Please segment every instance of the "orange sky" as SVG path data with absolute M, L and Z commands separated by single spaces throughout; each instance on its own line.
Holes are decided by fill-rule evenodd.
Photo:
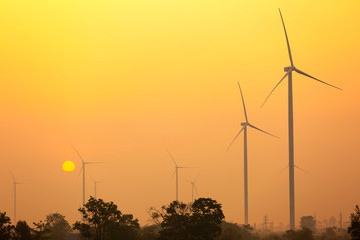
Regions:
M 13 188 L 9 168 L 18 180 L 27 184 L 18 186 L 18 219 L 24 219 L 30 223 L 44 219 L 46 214 L 57 211 L 65 215 L 71 223 L 80 218 L 77 209 L 82 203 L 81 177 L 77 178 L 81 163 L 69 145 L 74 144 L 87 161 L 105 161 L 105 164 L 88 166 L 88 173 L 103 183 L 98 185 L 98 196 L 108 201 L 114 201 L 124 213 L 131 213 L 146 225 L 148 218 L 147 209 L 152 206 L 159 207 L 175 199 L 175 182 L 170 180 L 174 167 L 163 146 L 168 147 L 180 165 L 195 166 L 200 169 L 181 169 L 179 198 L 183 201 L 191 201 L 191 186 L 188 182 L 200 171 L 197 186 L 200 196 L 211 197 L 222 203 L 226 220 L 243 223 L 243 142 L 241 137 L 227 154 L 226 149 L 238 130 L 244 117 L 236 81 L 242 85 L 250 123 L 282 138 L 278 140 L 249 129 L 248 135 L 249 175 L 249 221 L 260 223 L 265 212 L 276 225 L 280 222 L 288 225 L 288 171 L 278 174 L 288 163 L 287 136 L 287 82 L 281 85 L 261 110 L 260 105 L 284 73 L 282 68 L 289 65 L 284 35 L 277 7 L 281 8 L 288 32 L 295 66 L 312 75 L 344 89 L 339 91 L 294 73 L 295 164 L 307 170 L 310 174 L 296 170 L 295 189 L 297 222 L 301 216 L 316 214 L 320 220 L 343 213 L 345 221 L 360 198 L 358 170 L 360 166 L 359 111 L 360 74 L 358 70 L 360 50 L 359 1 L 304 1 L 297 3 L 286 1 L 244 1 L 182 0 L 134 1 L 86 0 L 37 1 L 1 1 L 0 6 L 0 115 L 0 210 L 13 216 Z M 67 159 L 76 163 L 76 170 L 70 174 L 62 171 L 61 165 Z M 87 195 L 93 194 L 93 185 L 87 176 Z

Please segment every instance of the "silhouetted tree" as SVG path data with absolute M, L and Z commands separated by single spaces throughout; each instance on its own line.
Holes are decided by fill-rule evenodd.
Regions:
M 242 235 L 242 230 L 240 226 L 234 223 L 222 222 L 221 226 L 222 228 L 221 236 L 220 234 L 216 239 L 217 240 L 242 240 L 244 239 Z
M 7 215 L 6 217 L 6 212 L 0 212 L 0 239 L 3 240 L 8 240 L 12 239 L 14 226 L 12 225 L 11 224 L 10 218 Z
M 286 231 L 284 235 L 284 239 L 289 240 L 313 240 L 314 238 L 313 233 L 310 229 L 306 228 L 303 228 L 297 231 L 291 230 Z
M 143 240 L 154 240 L 158 239 L 159 235 L 159 233 L 160 229 L 161 229 L 159 224 L 155 224 L 153 225 L 145 226 L 141 228 L 140 235 L 140 239 Z
M 67 234 L 71 231 L 71 228 L 67 220 L 65 220 L 65 216 L 62 215 L 58 213 L 53 213 L 46 216 L 45 225 L 45 227 L 49 233 L 49 239 L 52 240 L 63 240 Z
M 307 228 L 314 232 L 316 229 L 316 221 L 313 216 L 302 216 L 300 219 L 300 227 L 303 228 Z
M 15 239 L 18 240 L 32 240 L 31 229 L 26 222 L 27 221 L 23 221 L 19 220 L 16 225 L 15 230 Z
M 152 209 L 151 215 L 155 222 L 159 222 L 161 227 L 159 234 L 159 239 L 162 240 L 203 240 L 211 240 L 221 234 L 221 222 L 224 217 L 220 204 L 209 198 L 200 198 L 195 200 L 193 204 L 186 204 L 178 201 L 174 201 L 168 206 L 163 206 L 161 210 L 159 211 Z
M 42 221 L 41 221 L 38 223 L 33 222 L 33 223 L 35 227 L 33 230 L 34 236 L 33 234 L 34 240 L 48 240 L 50 238 L 50 234 L 49 230 L 46 226 L 46 224 Z
M 321 239 L 324 240 L 337 240 L 338 238 L 336 232 L 335 233 L 336 227 L 328 227 L 328 229 L 327 227 L 323 233 L 322 232 Z
M 221 234 L 221 225 L 220 225 L 222 221 L 225 217 L 222 211 L 222 206 L 214 200 L 210 198 L 200 198 L 196 199 L 192 205 L 192 214 L 190 218 L 191 225 L 190 227 L 192 239 L 203 239 L 210 240 L 216 237 Z
M 128 214 L 123 214 L 117 209 L 117 205 L 112 202 L 106 202 L 101 199 L 96 199 L 91 197 L 87 203 L 82 207 L 77 210 L 82 214 L 83 218 L 83 222 L 77 221 L 74 225 L 74 229 L 79 230 L 83 237 L 94 240 L 132 239 L 136 239 L 139 229 L 139 224 L 137 219 L 134 220 L 132 215 Z
M 358 205 L 356 205 L 354 214 L 352 212 L 350 218 L 351 222 L 350 225 L 347 230 L 350 235 L 352 240 L 360 240 L 360 210 Z

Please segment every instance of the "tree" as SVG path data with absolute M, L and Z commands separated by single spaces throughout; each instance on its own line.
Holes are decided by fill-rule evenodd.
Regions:
M 221 208 L 223 206 L 210 198 L 200 198 L 195 200 L 192 206 L 192 214 L 190 218 L 191 223 L 190 227 L 192 239 L 202 239 L 207 240 L 214 239 L 221 234 L 221 221 L 225 218 Z
M 360 210 L 358 205 L 356 205 L 354 213 L 351 213 L 350 218 L 351 222 L 350 225 L 347 230 L 350 235 L 352 240 L 360 240 Z
M 46 216 L 45 225 L 45 227 L 49 233 L 49 239 L 52 240 L 63 240 L 67 234 L 71 231 L 71 228 L 67 220 L 65 220 L 65 216 L 62 215 L 58 213 L 53 213 Z
M 302 216 L 300 219 L 300 224 L 301 228 L 307 228 L 314 232 L 316 229 L 316 221 L 313 216 Z
M 33 236 L 35 240 L 48 240 L 50 238 L 49 234 L 50 236 L 49 230 L 46 226 L 46 224 L 42 221 L 41 221 L 38 223 L 33 222 L 33 223 L 35 227 L 33 230 L 34 234 L 34 236 Z
M 222 230 L 221 235 L 216 238 L 216 240 L 243 240 L 242 230 L 240 226 L 234 223 L 230 223 L 223 221 L 221 225 L 222 226 Z
M 160 226 L 159 224 L 156 224 L 152 225 L 144 226 L 141 228 L 140 237 L 141 235 L 140 239 L 143 240 L 154 240 L 158 239 L 159 236 Z
M 291 230 L 286 231 L 284 235 L 284 239 L 289 240 L 313 240 L 314 238 L 313 233 L 310 229 L 306 228 L 303 228 L 297 231 Z
M 11 224 L 10 218 L 7 216 L 6 217 L 6 212 L 0 212 L 0 239 L 3 240 L 8 240 L 12 239 L 13 232 L 14 226 L 12 225 Z
M 151 215 L 155 222 L 160 223 L 161 229 L 159 233 L 159 239 L 162 240 L 203 240 L 201 239 L 211 240 L 220 235 L 221 231 L 221 227 L 220 225 L 224 216 L 221 208 L 221 204 L 217 203 L 216 201 L 209 198 L 199 198 L 192 204 L 186 204 L 178 201 L 174 201 L 168 206 L 162 206 L 161 210 L 151 209 Z
M 137 219 L 133 219 L 133 215 L 129 214 L 123 214 L 117 209 L 117 205 L 112 202 L 106 202 L 101 199 L 96 199 L 91 197 L 87 203 L 82 207 L 77 210 L 82 214 L 83 218 L 83 222 L 77 221 L 74 225 L 74 229 L 79 230 L 83 237 L 90 239 L 97 240 L 106 240 L 119 239 L 118 235 L 121 236 L 121 239 L 136 239 L 139 228 L 139 224 Z
M 336 227 L 328 227 L 328 229 L 327 227 L 322 235 L 321 234 L 321 239 L 328 240 L 334 240 L 338 239 L 336 232 L 335 233 Z
M 23 221 L 19 220 L 16 225 L 15 230 L 15 239 L 18 240 L 32 240 L 31 229 L 26 222 L 27 221 Z

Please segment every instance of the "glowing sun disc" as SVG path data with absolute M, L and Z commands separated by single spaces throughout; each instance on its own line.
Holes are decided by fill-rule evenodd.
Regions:
M 67 172 L 72 172 L 75 168 L 75 166 L 73 162 L 71 161 L 65 161 L 62 166 L 64 171 Z

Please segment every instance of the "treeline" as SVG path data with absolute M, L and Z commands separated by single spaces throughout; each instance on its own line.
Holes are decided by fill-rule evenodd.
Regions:
M 160 209 L 150 208 L 149 215 L 153 221 L 152 225 L 140 227 L 139 221 L 130 214 L 123 214 L 113 202 L 108 202 L 91 197 L 87 203 L 78 210 L 82 216 L 82 221 L 78 221 L 71 227 L 63 215 L 56 213 L 48 214 L 44 220 L 34 224 L 32 228 L 24 221 L 18 221 L 15 225 L 11 225 L 11 219 L 4 213 L 0 211 L 0 240 L 261 240 L 356 240 L 360 240 L 360 209 L 356 205 L 355 212 L 350 215 L 351 222 L 348 229 L 327 228 L 319 232 L 316 228 L 316 220 L 311 216 L 303 216 L 300 221 L 300 229 L 295 231 L 291 230 L 277 233 L 265 231 L 257 231 L 249 225 L 241 225 L 225 222 L 221 204 L 210 198 L 200 198 L 191 203 L 185 203 L 174 201 Z

